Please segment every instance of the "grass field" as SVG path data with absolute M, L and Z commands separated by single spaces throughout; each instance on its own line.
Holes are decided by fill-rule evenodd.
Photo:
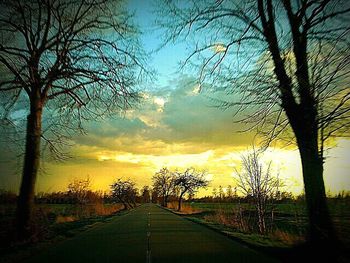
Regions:
M 273 205 L 276 212 L 291 215 L 299 214 L 298 215 L 306 216 L 307 211 L 306 210 L 306 205 L 301 202 L 294 202 L 292 203 L 279 203 Z M 186 204 L 191 206 L 193 208 L 204 211 L 228 210 L 237 208 L 240 205 L 237 203 L 203 203 L 191 202 Z M 329 208 L 332 216 L 341 216 L 350 217 L 350 202 L 347 200 L 329 200 Z M 244 208 L 254 209 L 251 204 L 244 203 L 239 204 Z
M 268 233 L 265 235 L 259 235 L 252 225 L 255 225 L 254 216 L 254 208 L 251 204 L 243 203 L 206 203 L 188 202 L 184 204 L 182 214 L 186 214 L 187 218 L 198 223 L 205 224 L 218 230 L 250 244 L 258 246 L 281 247 L 289 247 L 304 242 L 307 229 L 307 216 L 306 207 L 303 202 L 294 202 L 278 204 L 269 207 L 267 217 Z M 329 200 L 329 208 L 339 237 L 346 247 L 350 248 L 350 209 L 349 200 L 342 199 L 338 200 Z

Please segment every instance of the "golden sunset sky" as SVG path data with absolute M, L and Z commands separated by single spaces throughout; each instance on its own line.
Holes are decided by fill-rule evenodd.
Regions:
M 141 108 L 129 111 L 124 117 L 102 123 L 92 123 L 88 125 L 88 135 L 76 137 L 74 141 L 75 145 L 72 150 L 73 159 L 63 163 L 45 163 L 46 173 L 41 174 L 38 183 L 38 191 L 54 191 L 64 189 L 73 177 L 83 178 L 89 175 L 92 180 L 94 188 L 105 190 L 118 177 L 129 178 L 137 182 L 138 187 L 151 184 L 151 178 L 155 172 L 164 167 L 181 170 L 190 167 L 206 170 L 211 181 L 210 187 L 205 191 L 200 191 L 200 195 L 211 194 L 213 187 L 234 185 L 235 168 L 240 170 L 241 160 L 241 155 L 247 153 L 253 143 L 254 133 L 239 133 L 240 124 L 233 124 L 232 112 L 209 107 L 210 102 L 203 93 L 197 94 L 195 86 L 186 85 L 183 79 L 179 85 L 169 90 L 162 90 L 154 94 L 145 94 L 145 104 Z M 299 155 L 297 149 L 292 147 L 272 147 L 264 154 L 263 162 L 273 161 L 275 174 L 279 174 L 286 184 L 285 190 L 298 194 L 302 192 L 303 187 Z M 350 190 L 350 182 L 349 177 L 350 165 L 348 151 L 350 147 L 350 140 L 340 138 L 334 147 L 328 151 L 325 168 L 325 181 L 327 189 L 334 193 L 343 190 Z
M 211 102 L 206 93 L 198 93 L 198 89 L 191 78 L 183 77 L 156 91 L 144 93 L 142 102 L 137 108 L 127 111 L 124 116 L 120 116 L 100 122 L 91 122 L 86 124 L 87 135 L 74 136 L 70 149 L 71 159 L 64 162 L 58 162 L 43 160 L 41 172 L 38 179 L 37 192 L 46 192 L 66 190 L 67 184 L 75 178 L 85 178 L 89 176 L 92 181 L 93 189 L 108 191 L 111 183 L 117 178 L 129 178 L 135 181 L 140 189 L 144 185 L 151 185 L 151 178 L 162 166 L 180 170 L 189 167 L 206 170 L 211 183 L 207 190 L 199 191 L 198 196 L 211 194 L 213 187 L 235 185 L 234 176 L 234 168 L 240 170 L 241 155 L 247 153 L 254 141 L 254 133 L 238 133 L 241 128 L 241 124 L 233 123 L 232 111 L 223 111 L 215 107 L 211 107 Z M 265 162 L 272 160 L 274 164 L 274 173 L 279 175 L 285 182 L 285 190 L 298 194 L 302 192 L 303 187 L 300 161 L 297 149 L 291 146 L 287 147 L 280 146 L 268 149 L 263 158 Z M 336 145 L 327 152 L 327 158 L 325 168 L 325 178 L 326 188 L 333 193 L 343 190 L 350 190 L 349 174 L 350 166 L 348 151 L 350 147 L 350 140 L 340 138 L 336 141 Z M 17 190 L 20 180 L 20 171 L 16 163 L 8 161 L 9 155 L 3 152 L 1 156 L 2 160 L 1 187 Z M 7 161 L 8 166 L 3 165 Z

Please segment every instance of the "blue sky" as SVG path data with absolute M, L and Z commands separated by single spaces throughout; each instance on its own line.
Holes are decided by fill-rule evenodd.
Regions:
M 164 30 L 157 28 L 155 24 L 155 17 L 153 13 L 155 0 L 129 0 L 128 9 L 135 13 L 134 21 L 139 27 L 142 33 L 140 38 L 144 48 L 147 53 L 151 53 L 151 56 L 149 57 L 150 67 L 156 70 L 156 74 L 157 78 L 154 84 L 156 88 L 163 87 L 169 84 L 170 81 L 176 78 L 177 72 L 179 68 L 179 61 L 186 59 L 186 47 L 185 43 L 179 43 L 167 45 L 160 50 L 156 51 L 163 43 L 162 35 L 164 34 Z

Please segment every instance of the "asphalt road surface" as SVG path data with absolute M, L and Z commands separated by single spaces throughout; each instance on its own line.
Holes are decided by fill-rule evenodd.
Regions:
M 99 262 L 104 263 L 108 262 L 119 263 L 129 262 L 134 263 L 142 262 L 149 263 L 159 263 L 198 262 L 202 263 L 211 262 L 237 263 L 244 262 L 278 262 L 275 260 L 242 245 L 217 232 L 182 218 L 153 204 L 145 204 L 127 214 L 116 218 L 109 222 L 95 227 L 74 237 L 58 243 L 40 251 L 24 262 L 38 263 L 42 262 L 49 263 L 61 262 L 59 263 Z

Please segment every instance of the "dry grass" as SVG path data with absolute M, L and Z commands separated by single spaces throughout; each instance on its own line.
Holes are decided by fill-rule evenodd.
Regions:
M 115 204 L 105 205 L 101 203 L 95 203 L 97 204 L 79 205 L 75 206 L 74 212 L 73 210 L 73 215 L 79 218 L 79 219 L 92 217 L 97 216 L 107 216 L 115 213 L 123 209 L 123 206 L 120 204 Z
M 97 204 L 82 205 L 78 205 L 71 209 L 69 215 L 64 215 L 58 214 L 56 218 L 55 223 L 60 223 L 73 222 L 82 219 L 97 216 L 106 216 L 111 215 L 123 209 L 123 205 L 119 204 L 103 205 L 105 204 L 99 203 L 95 203 Z
M 288 232 L 284 231 L 280 229 L 278 229 L 269 234 L 269 236 L 273 239 L 278 240 L 287 245 L 290 246 L 296 245 L 305 242 L 305 238 L 302 236 Z
M 244 218 L 243 213 L 240 208 L 230 211 L 222 209 L 219 209 L 214 212 L 214 214 L 211 214 L 204 216 L 204 220 L 215 223 L 234 228 L 242 232 L 252 232 L 253 228 L 252 223 L 249 217 L 245 217 Z
M 56 219 L 55 223 L 60 223 L 73 222 L 77 220 L 77 218 L 73 216 L 66 216 L 58 215 Z
M 203 211 L 199 209 L 197 209 L 193 207 L 189 204 L 185 203 L 183 203 L 181 209 L 181 211 L 178 211 L 179 213 L 188 215 L 193 214 L 201 213 Z M 177 211 L 178 207 L 178 202 L 173 201 L 175 202 L 169 202 L 166 207 Z
M 243 216 L 243 212 L 238 209 L 234 209 L 233 211 L 229 211 L 221 209 L 218 209 L 215 213 L 204 216 L 203 218 L 205 221 L 229 227 L 237 230 L 240 232 L 249 234 L 250 233 L 256 233 L 256 222 L 247 216 Z M 281 229 L 275 229 L 269 233 L 268 236 L 272 241 L 274 240 L 282 243 L 286 245 L 291 246 L 299 244 L 305 241 L 304 236 L 296 233 L 292 233 Z
M 123 209 L 125 207 L 121 204 L 116 204 L 106 205 L 99 203 L 96 204 L 95 203 L 93 209 L 95 214 L 101 216 L 105 216 L 113 214 Z

